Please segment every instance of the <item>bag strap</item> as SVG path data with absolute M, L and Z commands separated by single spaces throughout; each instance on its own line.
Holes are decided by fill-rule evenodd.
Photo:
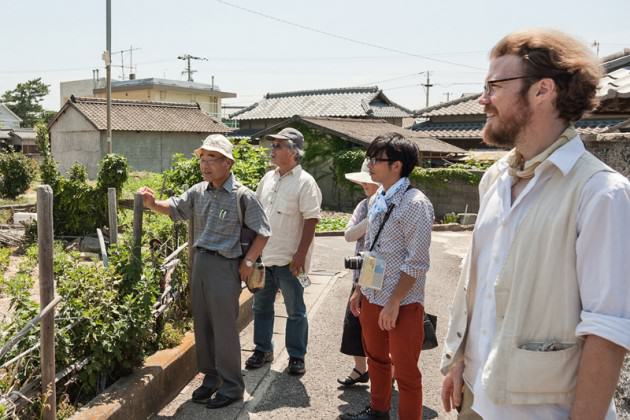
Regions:
M 237 190 L 236 194 L 237 196 L 237 210 L 239 222 L 242 227 L 244 223 L 244 213 L 246 209 L 244 209 L 243 200 L 244 198 L 245 188 L 242 184 Z
M 392 202 L 388 207 L 387 211 L 380 225 L 376 235 L 374 241 L 373 241 L 369 251 L 371 252 L 376 244 L 382 230 L 392 211 L 395 206 Z M 405 194 L 411 189 L 416 189 L 415 187 L 410 184 L 405 191 L 404 195 Z

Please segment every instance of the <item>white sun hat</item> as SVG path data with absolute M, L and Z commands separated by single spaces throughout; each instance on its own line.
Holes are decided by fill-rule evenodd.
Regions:
M 369 160 L 365 159 L 361 167 L 361 171 L 359 172 L 346 173 L 345 176 L 346 179 L 357 184 L 368 183 L 379 185 L 378 183 L 373 181 L 370 175 L 368 167 L 368 161 Z

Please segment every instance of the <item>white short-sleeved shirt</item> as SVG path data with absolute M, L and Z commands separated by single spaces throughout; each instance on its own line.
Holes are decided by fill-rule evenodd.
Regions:
M 320 219 L 322 194 L 314 178 L 299 165 L 281 176 L 277 169 L 266 173 L 259 183 L 256 194 L 263 207 L 269 219 L 273 234 L 267 243 L 262 254 L 263 263 L 267 266 L 283 266 L 289 264 L 297 251 L 302 235 L 304 219 Z M 312 243 L 306 256 L 305 268 L 306 273 L 310 270 L 310 258 L 313 247 Z

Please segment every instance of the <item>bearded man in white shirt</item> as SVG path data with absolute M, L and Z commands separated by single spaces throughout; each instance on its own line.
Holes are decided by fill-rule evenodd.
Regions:
M 488 118 L 482 134 L 485 144 L 514 148 L 487 171 L 480 184 L 480 208 L 470 252 L 466 258 L 453 303 L 441 367 L 445 377 L 442 388 L 442 401 L 446 410 L 457 408 L 460 419 L 614 419 L 616 415 L 612 399 L 625 353 L 630 347 L 630 259 L 624 254 L 630 247 L 630 182 L 586 151 L 572 124 L 593 107 L 601 72 L 599 63 L 586 46 L 563 33 L 546 29 L 512 33 L 501 40 L 492 50 L 490 67 L 480 101 Z

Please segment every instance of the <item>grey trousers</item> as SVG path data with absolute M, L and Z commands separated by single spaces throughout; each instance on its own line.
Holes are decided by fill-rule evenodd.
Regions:
M 244 384 L 241 372 L 241 353 L 237 321 L 239 309 L 238 301 L 241 290 L 241 285 L 238 271 L 239 263 L 237 259 L 228 259 L 218 255 L 197 251 L 194 259 L 191 285 L 192 305 L 197 362 L 199 371 L 205 374 L 203 385 L 210 387 L 219 387 L 218 393 L 230 398 L 243 398 Z
M 470 388 L 466 385 L 464 385 L 462 405 L 458 414 L 457 419 L 460 420 L 482 420 L 482 417 L 477 414 L 472 408 L 474 396 Z

